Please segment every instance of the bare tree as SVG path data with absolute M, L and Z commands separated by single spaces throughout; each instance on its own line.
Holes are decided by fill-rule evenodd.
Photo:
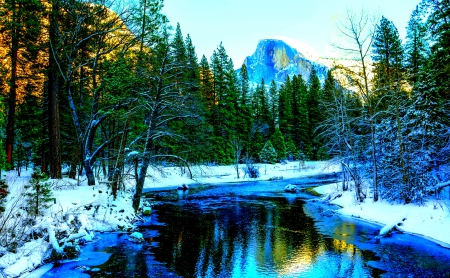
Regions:
M 142 76 L 143 82 L 140 84 L 139 93 L 140 108 L 144 109 L 145 117 L 145 130 L 143 135 L 135 139 L 132 145 L 137 145 L 137 142 L 143 141 L 143 150 L 141 154 L 142 161 L 140 165 L 136 179 L 136 189 L 133 198 L 133 208 L 137 211 L 140 205 L 140 201 L 147 173 L 148 167 L 159 159 L 169 157 L 180 161 L 187 165 L 187 163 L 183 158 L 176 154 L 165 154 L 157 144 L 166 138 L 170 138 L 174 140 L 184 140 L 183 136 L 172 129 L 170 125 L 175 122 L 185 123 L 188 119 L 197 117 L 195 102 L 191 90 L 187 89 L 192 85 L 188 81 L 182 78 L 183 72 L 188 66 L 173 58 L 175 49 L 171 43 L 167 29 L 163 27 L 157 44 L 152 48 L 152 52 L 145 60 L 152 64 L 150 66 L 143 68 Z
M 378 201 L 378 172 L 376 136 L 375 130 L 376 104 L 374 101 L 374 91 L 370 83 L 371 76 L 370 75 L 372 66 L 370 60 L 370 51 L 374 38 L 374 34 L 377 20 L 374 20 L 367 12 L 363 11 L 357 14 L 347 10 L 345 21 L 338 26 L 341 35 L 345 38 L 345 43 L 335 46 L 345 54 L 350 61 L 347 65 L 341 65 L 337 67 L 337 71 L 341 71 L 341 75 L 348 77 L 344 86 L 349 86 L 355 91 L 362 100 L 364 116 L 362 118 L 368 125 L 369 140 L 371 147 L 372 173 L 373 190 L 373 197 L 374 201 Z
M 61 1 L 57 1 L 59 10 L 57 14 L 64 14 L 65 20 L 69 20 L 71 24 L 64 24 L 63 20 L 54 21 L 59 25 L 53 27 L 53 39 L 50 43 L 52 57 L 64 82 L 64 87 L 74 124 L 77 142 L 82 153 L 83 166 L 87 176 L 89 185 L 95 185 L 95 180 L 92 165 L 97 157 L 106 146 L 114 141 L 119 134 L 114 135 L 98 146 L 94 146 L 94 139 L 102 122 L 110 116 L 112 111 L 116 111 L 127 106 L 128 102 L 124 100 L 101 107 L 100 102 L 103 89 L 100 76 L 99 64 L 115 51 L 119 51 L 127 46 L 132 37 L 126 26 L 125 22 L 130 15 L 130 11 L 125 9 L 115 14 L 109 9 L 113 6 L 117 8 L 116 2 L 112 0 L 103 0 L 96 4 L 92 4 L 84 1 Z M 91 106 L 88 117 L 82 118 L 74 98 L 73 88 L 75 84 L 87 92 L 85 97 L 90 98 Z M 87 85 L 79 84 L 83 80 L 88 80 Z M 79 80 L 74 77 L 81 72 Z M 89 55 L 81 55 L 88 50 Z
M 348 190 L 350 186 L 349 181 L 353 181 L 355 186 L 357 200 L 360 201 L 365 197 L 361 185 L 362 179 L 358 167 L 359 160 L 358 157 L 358 146 L 359 136 L 355 131 L 358 120 L 357 118 L 359 106 L 357 102 L 358 98 L 352 91 L 346 90 L 339 85 L 331 76 L 332 68 L 325 84 L 324 94 L 327 94 L 321 100 L 320 106 L 326 118 L 319 127 L 320 132 L 319 136 L 325 139 L 329 150 L 341 166 L 342 178 L 342 191 Z

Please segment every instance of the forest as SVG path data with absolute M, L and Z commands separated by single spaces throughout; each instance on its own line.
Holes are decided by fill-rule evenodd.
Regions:
M 115 198 L 123 180 L 131 175 L 136 184 L 133 207 L 138 210 L 148 168 L 172 165 L 222 165 L 259 162 L 270 163 L 292 160 L 329 160 L 340 163 L 343 177 L 342 190 L 354 190 L 356 201 L 361 202 L 367 198 L 403 203 L 423 203 L 430 196 L 440 195 L 450 184 L 449 104 L 450 96 L 450 2 L 446 0 L 423 0 L 412 13 L 408 23 L 406 40 L 402 41 L 394 24 L 384 16 L 374 21 L 369 13 L 348 11 L 339 28 L 346 40 L 346 44 L 336 45 L 346 59 L 333 61 L 326 79 L 321 83 L 313 68 L 307 81 L 301 76 L 289 76 L 283 84 L 261 82 L 255 87 L 249 80 L 245 62 L 238 73 L 221 42 L 209 58 L 197 56 L 194 43 L 188 35 L 183 35 L 180 25 L 173 26 L 162 12 L 163 0 L 141 0 L 136 3 L 108 0 L 0 0 L 0 168 L 4 170 L 34 168 L 54 179 L 86 175 L 89 185 L 94 185 L 96 171 L 111 181 L 111 193 Z M 6 185 L 0 188 L 0 198 L 4 198 L 9 191 Z

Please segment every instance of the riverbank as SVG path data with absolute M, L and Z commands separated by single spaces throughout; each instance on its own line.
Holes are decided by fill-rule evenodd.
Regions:
M 0 273 L 8 277 L 23 276 L 42 264 L 51 254 L 56 245 L 69 246 L 71 242 L 88 241 L 92 240 L 97 232 L 118 231 L 131 231 L 139 217 L 135 215 L 131 205 L 135 180 L 131 178 L 125 181 L 123 189 L 115 201 L 110 195 L 108 183 L 100 177 L 95 186 L 88 186 L 85 177 L 76 180 L 65 178 L 61 180 L 50 180 L 55 202 L 45 214 L 36 218 L 26 232 L 38 235 L 37 239 L 26 242 L 16 242 L 17 248 L 0 250 Z M 145 190 L 174 189 L 182 185 L 207 184 L 221 184 L 260 180 L 281 179 L 292 179 L 339 172 L 339 166 L 324 162 L 307 162 L 303 164 L 296 162 L 271 165 L 255 164 L 260 173 L 260 177 L 252 179 L 244 175 L 244 165 L 239 165 L 239 179 L 234 166 L 197 166 L 190 169 L 178 167 L 150 168 L 145 184 Z M 445 247 L 450 247 L 450 201 L 429 200 L 424 206 L 396 204 L 392 205 L 382 201 L 374 203 L 368 199 L 362 204 L 355 204 L 352 192 L 339 192 L 343 195 L 331 203 L 341 206 L 338 213 L 384 225 L 398 219 L 400 214 L 406 216 L 400 229 L 406 232 L 422 236 L 435 241 Z M 17 205 L 17 200 L 23 199 L 24 188 L 31 175 L 31 171 L 23 171 L 20 178 L 13 172 L 7 172 L 6 180 L 11 189 L 7 210 L 15 203 L 17 212 L 27 204 L 23 203 Z M 324 194 L 339 191 L 335 183 L 313 188 L 317 193 Z M 52 233 L 59 235 L 58 240 L 47 235 Z
M 328 184 L 313 188 L 317 193 L 325 195 L 332 193 L 337 193 L 342 195 L 329 203 L 334 204 L 340 207 L 336 212 L 342 215 L 358 218 L 367 221 L 386 227 L 394 226 L 397 230 L 419 236 L 435 242 L 445 248 L 450 248 L 450 200 L 445 200 L 431 199 L 422 205 L 410 204 L 391 204 L 384 200 L 380 200 L 376 202 L 369 198 L 362 203 L 358 204 L 355 200 L 353 192 L 339 190 L 337 184 Z
M 32 170 L 23 169 L 19 177 L 15 171 L 6 172 L 5 178 L 10 192 L 7 198 L 5 213 L 0 216 L 1 236 L 5 243 L 0 246 L 0 276 L 11 277 L 23 276 L 41 265 L 52 256 L 52 251 L 57 250 L 62 259 L 66 259 L 66 248 L 79 249 L 80 243 L 92 241 L 98 232 L 127 231 L 133 230 L 138 219 L 132 208 L 132 197 L 134 193 L 134 179 L 130 178 L 124 181 L 124 186 L 115 200 L 111 196 L 107 181 L 102 176 L 98 174 L 95 186 L 88 186 L 85 175 L 75 179 L 64 178 L 60 180 L 48 180 L 44 182 L 50 184 L 54 200 L 49 209 L 41 210 L 42 214 L 34 217 L 26 213 L 28 204 L 24 195 L 30 191 L 25 188 L 31 178 Z M 266 165 L 258 164 L 254 165 L 260 170 L 260 177 L 255 179 L 245 176 L 244 165 L 239 165 L 239 179 L 234 166 L 195 166 L 190 169 L 182 167 L 169 167 L 149 168 L 145 185 L 145 189 L 174 189 L 182 185 L 228 183 L 261 180 L 268 180 L 272 178 L 282 179 L 311 176 L 323 173 L 333 173 L 337 168 L 333 165 L 322 162 L 309 162 L 303 163 L 292 162 L 285 164 Z

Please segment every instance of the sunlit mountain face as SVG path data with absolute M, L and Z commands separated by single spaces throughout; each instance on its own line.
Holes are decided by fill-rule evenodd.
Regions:
M 273 80 L 277 83 L 283 83 L 287 76 L 300 75 L 302 76 L 304 80 L 308 80 L 310 74 L 313 67 L 314 67 L 321 82 L 325 79 L 327 71 L 327 67 L 320 63 L 311 60 L 297 50 L 281 40 L 275 39 L 265 39 L 259 41 L 256 49 L 254 53 L 245 59 L 244 64 L 246 64 L 250 81 L 254 83 L 260 83 L 263 77 L 266 84 L 268 84 Z

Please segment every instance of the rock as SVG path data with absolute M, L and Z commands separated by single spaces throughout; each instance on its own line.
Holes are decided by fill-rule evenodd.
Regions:
M 142 212 L 143 215 L 148 215 L 152 214 L 152 208 L 148 206 L 144 206 L 146 207 L 143 207 Z
M 323 198 L 323 202 L 328 203 L 332 202 L 334 200 L 341 197 L 343 193 L 333 192 L 329 194 Z
M 188 190 L 189 188 L 189 186 L 185 184 L 183 184 L 179 186 L 176 188 L 179 190 Z
M 135 232 L 130 235 L 128 240 L 132 242 L 140 243 L 144 242 L 144 239 L 142 233 L 136 232 Z
M 275 177 L 271 177 L 269 180 L 269 181 L 282 180 L 283 180 L 283 176 L 273 176 Z
M 288 184 L 284 189 L 285 192 L 292 193 L 296 193 L 298 189 L 297 189 L 296 185 L 290 184 Z
M 249 78 L 250 81 L 259 84 L 263 77 L 267 84 L 273 80 L 277 83 L 281 83 L 284 82 L 287 76 L 298 75 L 302 75 L 307 81 L 313 67 L 322 83 L 325 80 L 328 69 L 320 63 L 312 61 L 312 58 L 306 57 L 307 53 L 301 53 L 295 48 L 289 45 L 285 41 L 274 39 L 264 39 L 259 41 L 256 49 L 254 53 L 246 58 L 244 62 L 246 64 Z

